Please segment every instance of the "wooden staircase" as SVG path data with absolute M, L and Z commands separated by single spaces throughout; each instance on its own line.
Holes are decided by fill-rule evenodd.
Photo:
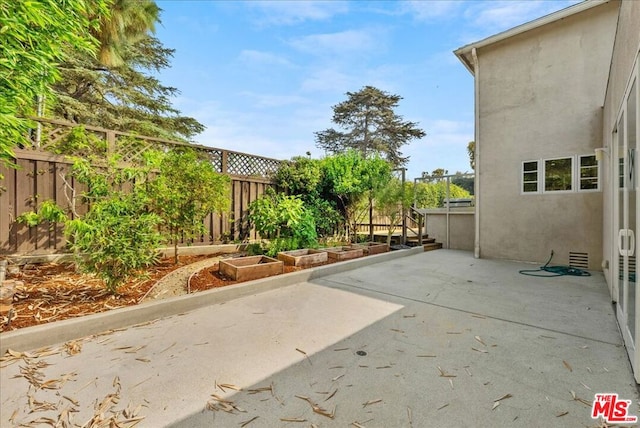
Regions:
M 427 235 L 422 237 L 422 245 L 425 251 L 430 251 L 439 249 L 443 248 L 443 244 L 439 242 L 436 242 L 435 238 L 431 238 Z M 416 246 L 420 245 L 418 236 L 407 236 L 407 245 L 412 246 Z

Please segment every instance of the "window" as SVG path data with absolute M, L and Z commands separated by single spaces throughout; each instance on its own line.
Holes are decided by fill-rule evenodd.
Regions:
M 556 191 L 572 191 L 572 168 L 573 158 L 562 158 L 560 159 L 552 159 L 544 161 L 544 188 L 545 192 Z
M 531 160 L 522 162 L 521 193 L 536 193 L 596 191 L 600 190 L 599 167 L 595 154 L 538 160 Z
M 538 192 L 538 182 L 539 180 L 538 175 L 538 161 L 527 161 L 523 163 L 523 171 L 522 192 Z
M 598 190 L 598 186 L 599 182 L 598 177 L 598 163 L 596 159 L 595 155 L 588 155 L 584 156 L 579 156 L 579 190 Z

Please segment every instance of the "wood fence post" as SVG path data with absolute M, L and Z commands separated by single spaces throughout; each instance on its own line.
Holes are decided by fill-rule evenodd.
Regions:
M 116 153 L 116 136 L 114 131 L 112 130 L 107 130 L 106 133 L 107 150 L 107 154 L 108 156 L 112 155 Z
M 222 150 L 221 153 L 221 171 L 219 171 L 223 174 L 226 174 L 228 170 L 228 153 L 226 150 Z

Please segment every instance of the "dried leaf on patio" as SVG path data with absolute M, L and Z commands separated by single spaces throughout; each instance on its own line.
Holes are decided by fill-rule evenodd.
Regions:
M 510 398 L 514 397 L 511 395 L 513 394 L 507 393 L 509 394 L 506 394 L 499 398 L 493 401 L 497 402 Z
M 438 411 L 445 408 L 449 406 L 449 403 L 447 403 L 443 405 L 438 408 L 437 407 L 437 411 Z
M 363 402 L 363 407 L 366 407 L 370 405 L 382 402 L 383 401 L 380 397 L 380 399 L 371 400 L 364 403 Z
M 571 372 L 573 371 L 572 367 L 571 366 L 567 361 L 564 360 L 562 361 L 564 366 Z
M 332 381 L 333 382 L 334 382 L 343 377 L 344 375 L 345 374 L 340 374 L 342 375 L 339 375 L 331 379 Z
M 334 389 L 334 392 L 329 395 L 324 401 L 326 402 L 327 401 L 333 397 L 334 397 L 338 390 L 337 388 L 335 391 Z
M 303 354 L 310 364 L 311 366 L 312 364 L 312 363 L 307 353 L 304 351 L 298 348 L 294 348 L 297 349 L 295 350 Z
M 64 348 L 67 354 L 71 356 L 76 355 L 80 353 L 82 349 L 82 343 L 83 342 L 75 340 L 77 341 L 71 341 L 67 342 L 64 344 Z
M 434 358 L 438 356 L 431 354 L 420 354 L 422 355 L 417 355 L 417 357 L 426 358 Z
M 566 416 L 569 412 L 567 411 L 563 411 L 565 412 L 562 412 L 556 415 L 556 417 L 561 417 Z
M 303 423 L 308 421 L 306 419 L 298 418 L 280 418 L 280 421 L 284 422 Z
M 473 338 L 476 338 L 474 339 L 483 345 L 483 346 L 487 346 L 485 342 L 484 342 L 480 336 L 477 335 Z
M 488 353 L 488 351 L 479 349 L 472 347 L 471 348 L 471 349 L 477 352 L 484 353 Z
M 492 409 L 493 410 L 494 410 L 501 404 L 499 403 L 501 402 L 498 401 L 494 402 Z
M 252 422 L 259 418 L 258 416 L 253 417 L 253 418 L 241 423 L 240 426 L 242 428 L 248 425 Z
M 437 368 L 440 374 L 438 375 L 441 377 L 457 377 L 456 375 L 450 374 L 446 372 L 439 366 L 437 366 Z
M 405 331 L 403 330 L 393 328 L 389 330 L 400 333 L 405 333 Z

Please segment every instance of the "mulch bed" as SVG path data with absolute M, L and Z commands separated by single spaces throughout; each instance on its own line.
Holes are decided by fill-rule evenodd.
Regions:
M 13 299 L 13 308 L 10 321 L 7 313 L 0 314 L 0 332 L 7 331 L 103 312 L 110 310 L 139 304 L 158 280 L 180 267 L 216 256 L 216 254 L 200 256 L 180 256 L 178 265 L 173 264 L 173 257 L 160 260 L 158 264 L 147 269 L 142 277 L 130 280 L 119 287 L 117 295 L 110 294 L 105 288 L 101 280 L 93 276 L 76 272 L 75 265 L 71 263 L 52 263 L 24 266 L 19 273 L 8 274 L 6 279 L 14 279 L 23 282 L 24 286 L 16 290 Z M 191 293 L 235 284 L 239 282 L 220 275 L 216 264 L 195 274 L 191 277 Z M 285 273 L 301 270 L 305 268 L 289 266 L 285 266 Z M 312 267 L 333 263 L 329 261 L 311 266 Z

